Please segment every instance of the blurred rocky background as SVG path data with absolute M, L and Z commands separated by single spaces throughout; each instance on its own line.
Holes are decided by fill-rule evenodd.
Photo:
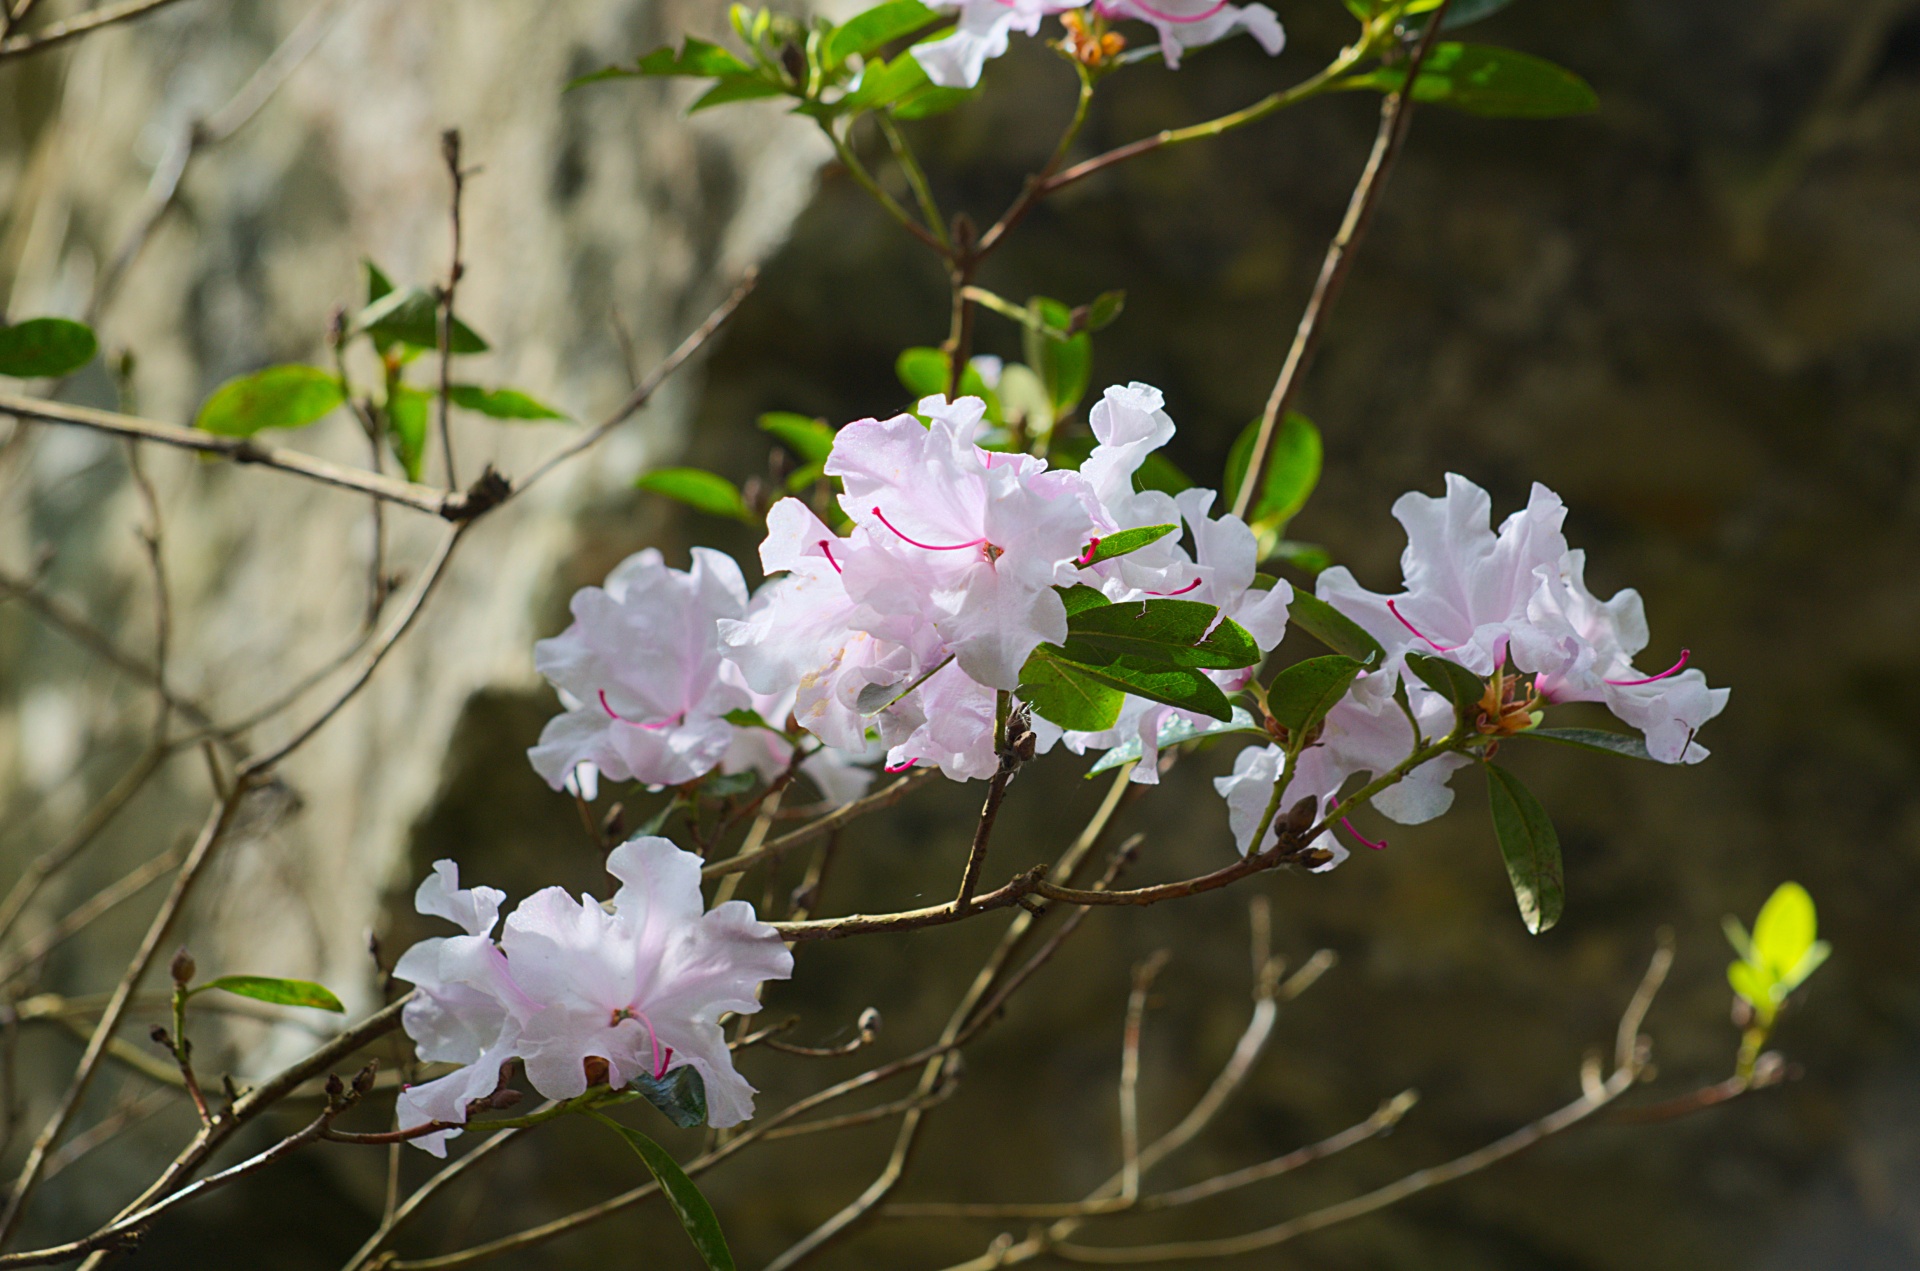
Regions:
M 1522 0 L 1472 32 L 1573 66 L 1599 89 L 1602 111 L 1572 122 L 1485 121 L 1423 109 L 1300 403 L 1327 437 L 1327 477 L 1291 534 L 1321 543 L 1376 588 L 1396 578 L 1392 497 L 1460 470 L 1514 508 L 1537 479 L 1563 494 L 1596 591 L 1642 590 L 1661 666 L 1683 647 L 1734 700 L 1703 737 L 1713 759 L 1684 771 L 1511 745 L 1506 754 L 1554 813 L 1568 854 L 1568 917 L 1540 939 L 1520 927 L 1470 773 L 1453 813 L 1327 875 L 1265 878 L 1278 946 L 1297 962 L 1324 946 L 1341 964 L 1292 1006 L 1247 1096 L 1163 1182 L 1181 1183 L 1318 1140 L 1410 1086 L 1423 1101 L 1393 1137 L 1201 1209 L 1114 1227 L 1104 1240 L 1220 1235 L 1267 1225 L 1473 1148 L 1574 1097 L 1582 1055 L 1604 1046 L 1662 925 L 1679 939 L 1677 971 L 1649 1021 L 1661 1073 L 1647 1100 L 1726 1076 L 1734 1048 L 1720 916 L 1751 912 L 1786 877 L 1810 888 L 1836 952 L 1776 1039 L 1803 1074 L 1788 1086 L 1659 1126 L 1597 1123 L 1465 1183 L 1241 1263 L 1309 1268 L 1903 1268 L 1920 1259 L 1920 785 L 1920 568 L 1920 4 L 1910 0 Z M 681 235 L 720 229 L 695 198 L 714 168 L 772 174 L 742 210 L 810 188 L 771 110 L 743 109 L 718 150 L 655 151 L 684 132 L 658 89 L 620 85 L 555 99 L 564 74 L 649 47 L 683 26 L 717 39 L 719 15 L 599 5 L 489 6 L 454 54 L 446 6 L 364 0 L 358 8 L 419 34 L 420 62 L 346 40 L 308 91 L 411 176 L 378 185 L 384 235 L 285 190 L 354 179 L 356 155 L 264 139 L 196 175 L 207 201 L 254 200 L 249 211 L 209 212 L 196 240 L 150 245 L 154 315 L 107 332 L 153 361 L 185 339 L 186 277 L 224 295 L 236 266 L 323 277 L 208 328 L 191 369 L 147 389 L 143 409 L 173 419 L 225 374 L 311 349 L 325 307 L 351 298 L 357 256 L 380 251 L 425 281 L 444 253 L 434 132 L 459 123 L 502 213 L 473 226 L 474 320 L 505 352 L 499 375 L 586 412 L 619 393 L 608 302 L 663 348 L 720 285 L 693 266 L 660 282 L 648 198 L 680 206 Z M 1322 100 L 1216 142 L 1148 157 L 1086 184 L 1035 215 L 981 281 L 1001 293 L 1080 300 L 1124 286 L 1128 311 L 1096 340 L 1095 385 L 1139 378 L 1167 391 L 1181 466 L 1207 480 L 1265 395 L 1373 132 L 1374 99 Z M 641 545 L 717 544 L 751 560 L 749 533 L 621 490 L 656 447 L 599 453 L 534 543 L 503 523 L 477 533 L 467 565 L 520 580 L 441 598 L 458 617 L 391 669 L 357 744 L 390 746 L 410 689 L 482 637 L 490 652 L 386 765 L 407 789 L 408 835 L 366 836 L 304 811 L 278 852 L 318 894 L 391 885 L 389 940 L 410 939 L 405 886 L 439 855 L 517 895 L 549 883 L 598 886 L 598 852 L 521 757 L 554 705 L 530 680 L 524 638 L 563 626 L 565 596 Z M 1130 966 L 1159 947 L 1173 952 L 1146 1030 L 1146 1132 L 1172 1124 L 1222 1064 L 1248 1012 L 1246 888 L 1136 914 L 1100 914 L 968 1059 L 963 1087 L 935 1117 L 902 1199 L 1065 1200 L 1101 1182 L 1118 1160 L 1114 1084 Z M 741 479 L 764 469 L 763 409 L 853 418 L 900 406 L 893 356 L 945 334 L 943 276 L 844 176 L 827 175 L 672 428 L 688 459 Z M 384 1161 L 312 1153 L 279 1177 L 192 1208 L 140 1255 L 153 1266 L 338 1267 L 380 1210 Z M 887 1017 L 879 1053 L 904 1054 L 935 1033 L 994 933 L 984 924 L 811 949 L 769 1009 L 802 1015 L 797 1040 L 836 1041 L 866 1005 Z M 1049 149 L 1072 101 L 1069 74 L 1032 43 L 991 66 L 985 100 L 914 131 L 943 201 L 990 220 Z M 506 1233 L 636 1184 L 638 1165 L 591 1125 L 507 1150 L 399 1245 L 418 1257 Z M 1277 62 L 1237 44 L 1204 53 L 1175 75 L 1148 64 L 1108 84 L 1088 144 L 1111 144 L 1239 106 L 1319 65 L 1350 29 L 1332 0 L 1281 8 L 1293 42 Z M 799 1140 L 705 1179 L 744 1266 L 759 1266 L 860 1190 L 885 1160 L 889 1127 Z M 922 904 L 950 889 L 979 793 L 942 784 L 846 834 L 822 903 L 830 911 Z M 1209 779 L 1232 763 L 1229 746 L 1186 759 L 1121 825 L 1145 833 L 1140 881 L 1215 867 L 1232 849 Z M 1074 758 L 1056 754 L 1011 791 L 989 876 L 1052 856 L 1100 798 L 1101 781 L 1058 795 Z M 694 1265 L 665 1212 L 645 1209 L 502 1261 L 501 1266 Z M 980 1253 L 1006 1223 L 884 1223 L 819 1266 L 933 1268 Z M 249 7 L 189 2 L 110 47 L 148 67 L 147 101 Z M 72 536 L 122 481 L 112 452 L 70 463 L 63 512 L 9 552 Z M 286 551 L 306 531 L 294 501 L 221 505 L 227 553 Z M 865 1063 L 760 1056 L 742 1065 L 774 1104 Z M 592 142 L 503 153 L 485 123 L 588 115 Z M 127 175 L 92 215 L 120 215 L 145 178 L 130 122 L 88 142 Z M 352 74 L 419 103 L 410 137 L 345 84 Z M 80 71 L 12 66 L 17 117 Z M 26 659 L 70 656 L 9 614 L 8 683 Z M 507 211 L 560 203 L 570 180 L 593 192 L 592 212 L 519 221 Z M 184 825 L 184 802 L 127 823 L 145 844 Z M 225 567 L 189 556 L 195 505 L 175 500 L 182 570 Z M 983 315 L 982 349 L 1017 356 L 1016 333 Z M 322 245 L 285 240 L 303 207 L 325 225 Z M 52 577 L 79 589 L 98 564 L 63 557 Z M 114 547 L 131 597 L 138 557 Z

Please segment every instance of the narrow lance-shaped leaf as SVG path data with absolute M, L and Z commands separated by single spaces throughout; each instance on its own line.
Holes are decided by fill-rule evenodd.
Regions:
M 1260 650 L 1246 630 L 1231 620 L 1219 618 L 1215 606 L 1174 599 L 1157 599 L 1106 605 L 1071 614 L 1068 621 L 1067 655 L 1077 660 L 1097 663 L 1120 657 L 1139 658 L 1145 663 L 1200 669 L 1234 669 L 1253 665 L 1260 660 Z
M 786 95 L 788 91 L 784 85 L 756 75 L 730 75 L 717 82 L 690 105 L 687 111 L 689 115 L 717 106 L 734 102 L 761 99 Z
M 424 474 L 431 396 L 427 393 L 403 384 L 395 384 L 390 392 L 386 405 L 389 427 L 389 444 L 411 480 L 418 482 Z
M 693 37 L 687 37 L 677 53 L 671 46 L 663 46 L 642 57 L 636 64 L 635 73 L 644 76 L 673 76 L 714 77 L 748 73 L 751 68 L 733 53 L 715 44 Z
M 1470 719 L 1487 690 L 1486 683 L 1464 667 L 1440 657 L 1409 652 L 1406 656 L 1407 667 L 1427 685 L 1453 702 L 1460 720 Z
M 492 418 L 508 420 L 567 420 L 568 416 L 519 390 L 510 388 L 488 389 L 477 385 L 457 384 L 450 386 L 449 395 L 452 402 L 460 407 Z
M 1303 508 L 1320 479 L 1323 460 L 1323 444 L 1318 430 L 1304 415 L 1289 411 L 1271 439 L 1264 487 L 1248 512 L 1248 524 L 1281 528 Z M 1255 420 L 1241 432 L 1228 456 L 1223 485 L 1224 504 L 1231 506 L 1245 477 L 1261 421 Z
M 666 1151 L 646 1135 L 597 1112 L 588 1111 L 588 1115 L 608 1126 L 627 1141 L 655 1178 L 668 1202 L 709 1271 L 734 1271 L 735 1265 L 716 1216 L 710 1204 L 689 1177 Z
M 84 367 L 96 354 L 98 346 L 94 332 L 86 324 L 62 318 L 41 317 L 0 328 L 0 375 L 23 379 L 49 378 L 67 375 Z
M 188 996 L 216 990 L 268 1003 L 314 1008 L 344 1014 L 345 1007 L 331 991 L 319 984 L 302 980 L 242 975 L 221 977 L 193 988 Z
M 221 386 L 201 408 L 194 426 L 222 436 L 248 437 L 265 428 L 291 429 L 306 426 L 325 416 L 345 400 L 340 381 L 328 371 L 305 365 L 282 365 L 233 379 Z
M 1564 904 L 1564 886 L 1560 844 L 1550 818 L 1536 798 L 1508 771 L 1491 762 L 1483 763 L 1488 777 L 1490 807 L 1497 839 L 1522 917 L 1530 933 L 1540 934 L 1558 923 Z
M 1599 103 L 1591 87 L 1574 73 L 1545 60 L 1512 50 L 1490 46 L 1444 42 L 1434 45 L 1415 82 L 1412 96 L 1418 102 L 1446 105 L 1470 113 L 1494 117 L 1548 118 L 1591 112 Z M 1405 80 L 1405 67 L 1382 67 L 1337 81 L 1335 87 L 1347 89 L 1371 89 L 1386 93 L 1397 92 Z
M 1559 729 L 1535 728 L 1514 735 L 1523 738 L 1533 738 L 1597 752 L 1651 761 L 1652 757 L 1640 737 L 1603 730 L 1589 729 Z
M 636 488 L 674 499 L 709 514 L 753 524 L 754 518 L 739 489 L 730 481 L 714 473 L 694 468 L 677 467 L 660 469 L 644 474 L 635 481 Z
M 824 420 L 789 412 L 765 412 L 758 417 L 757 426 L 784 444 L 808 464 L 821 464 L 828 458 L 834 442 L 835 432 Z
M 1137 551 L 1175 532 L 1179 527 L 1174 524 L 1162 524 L 1122 530 L 1096 540 L 1091 552 L 1086 554 L 1083 559 L 1085 565 L 1092 565 Z
M 827 41 L 826 60 L 830 67 L 838 67 L 851 56 L 867 54 L 894 40 L 910 34 L 934 20 L 935 14 L 918 0 L 890 0 L 855 16 L 836 29 Z
M 440 305 L 431 292 L 422 287 L 414 286 L 387 293 L 363 308 L 353 319 L 352 329 L 366 333 L 383 349 L 397 343 L 431 351 L 439 347 Z M 449 337 L 450 352 L 454 354 L 473 354 L 488 351 L 489 344 L 456 316 Z

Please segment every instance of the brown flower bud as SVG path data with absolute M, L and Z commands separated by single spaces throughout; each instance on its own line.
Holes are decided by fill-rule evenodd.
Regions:
M 197 971 L 196 963 L 184 945 L 176 952 L 169 966 L 171 976 L 175 984 L 184 987 L 192 981 Z

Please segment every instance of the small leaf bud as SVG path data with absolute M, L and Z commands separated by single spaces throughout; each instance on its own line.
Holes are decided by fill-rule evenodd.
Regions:
M 197 965 L 187 949 L 183 946 L 174 955 L 169 968 L 171 976 L 175 984 L 184 987 L 192 981 L 197 971 Z

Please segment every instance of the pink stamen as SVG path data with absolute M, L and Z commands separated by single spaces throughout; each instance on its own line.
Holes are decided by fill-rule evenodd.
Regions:
M 826 558 L 837 573 L 844 573 L 843 569 L 839 566 L 832 553 L 829 539 L 819 540 L 818 545 L 822 550 Z
M 1146 594 L 1165 597 L 1173 597 L 1182 595 L 1199 588 L 1204 580 L 1196 578 L 1193 582 L 1184 587 L 1174 591 L 1164 592 L 1156 592 L 1150 591 Z
M 1661 673 L 1645 678 L 1629 680 L 1605 680 L 1607 684 L 1619 687 L 1628 687 L 1644 685 L 1660 681 L 1675 675 L 1685 668 L 1690 658 L 1690 650 L 1683 649 L 1676 664 Z
M 674 1054 L 673 1047 L 665 1047 L 664 1057 L 660 1062 L 654 1076 L 655 1081 L 662 1079 L 670 1066 Z
M 650 731 L 656 731 L 672 727 L 679 723 L 684 716 L 683 712 L 658 723 L 645 723 L 626 719 L 613 710 L 609 703 L 604 690 L 598 690 L 598 698 L 606 714 L 614 720 Z
M 1203 21 L 1222 11 L 1227 5 L 1227 0 L 1219 0 L 1203 12 L 1192 16 L 1180 16 L 1167 13 L 1139 0 L 1132 0 L 1132 7 L 1156 19 L 1175 24 L 1188 24 Z M 1097 2 L 1095 8 L 1104 16 L 1133 16 L 1119 11 L 1119 7 Z
M 871 510 L 881 523 L 903 540 L 914 546 L 927 550 L 944 551 L 963 550 L 984 544 L 987 540 L 983 537 L 956 545 L 935 545 L 923 543 L 913 539 L 902 532 L 889 521 L 879 507 L 875 506 Z
M 1394 601 L 1389 599 L 1386 603 L 1389 610 L 1397 620 L 1413 634 L 1437 652 L 1445 653 L 1457 650 L 1462 645 L 1443 646 L 1430 639 L 1400 613 Z
M 911 769 L 920 761 L 916 758 L 910 758 L 896 765 L 886 765 L 883 770 L 889 774 L 896 774 Z
M 1340 823 L 1355 839 L 1365 846 L 1373 850 L 1384 850 L 1389 845 L 1385 839 L 1377 842 L 1368 839 L 1355 828 L 1349 819 L 1342 817 Z
M 1084 567 L 1090 564 L 1102 540 L 1099 536 L 1094 536 L 1089 541 L 1081 557 L 1077 559 L 1075 563 L 1077 567 Z

